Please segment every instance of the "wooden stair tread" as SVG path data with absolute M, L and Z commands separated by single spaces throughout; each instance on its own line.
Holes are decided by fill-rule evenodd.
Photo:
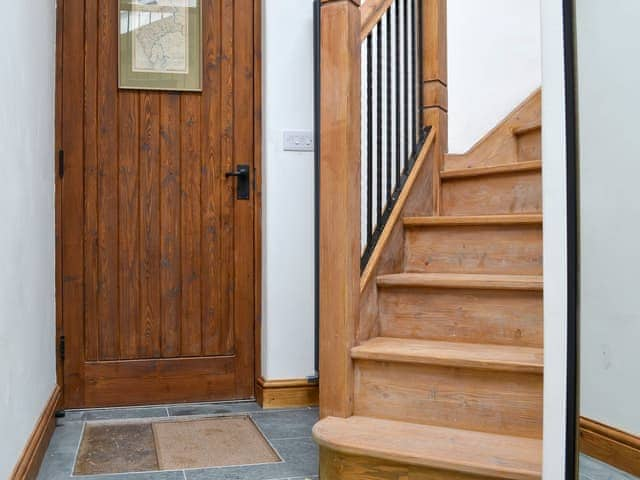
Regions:
M 419 288 L 423 287 L 443 288 L 517 290 L 526 290 L 543 291 L 543 277 L 539 275 L 514 275 L 480 274 L 434 273 L 400 273 L 378 276 L 377 281 L 378 287 L 412 287 Z
M 436 365 L 466 368 L 475 368 L 491 370 L 537 373 L 543 373 L 543 348 L 537 348 L 513 346 L 451 342 L 383 337 L 376 337 L 350 350 L 353 359 L 393 362 Z
M 346 419 L 342 418 L 328 417 L 317 423 L 313 430 L 314 438 L 319 445 L 345 454 L 379 458 L 387 461 L 485 476 L 515 480 L 537 480 L 541 478 L 542 440 L 533 439 L 394 421 L 354 416 Z
M 507 214 L 505 215 L 491 215 L 469 216 L 442 216 L 420 217 L 408 217 L 404 218 L 404 226 L 409 227 L 436 226 L 452 226 L 469 225 L 473 226 L 482 225 L 514 225 L 537 224 L 542 224 L 544 217 L 540 214 Z
M 534 121 L 529 123 L 517 126 L 512 128 L 513 135 L 518 136 L 522 136 L 537 130 L 541 130 L 542 126 L 540 121 Z
M 461 178 L 484 176 L 541 170 L 542 166 L 542 161 L 538 160 L 531 161 L 512 163 L 500 165 L 467 168 L 451 170 L 445 170 L 441 171 L 440 176 L 442 180 Z

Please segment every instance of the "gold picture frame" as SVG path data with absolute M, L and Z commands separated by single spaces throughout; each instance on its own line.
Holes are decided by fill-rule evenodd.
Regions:
M 201 0 L 119 0 L 119 89 L 183 91 L 202 92 L 202 17 Z

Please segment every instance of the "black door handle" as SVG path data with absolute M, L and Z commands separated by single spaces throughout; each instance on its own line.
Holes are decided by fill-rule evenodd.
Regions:
M 250 169 L 249 165 L 238 165 L 236 172 L 227 172 L 225 175 L 226 178 L 235 177 L 237 178 L 237 200 L 250 200 Z

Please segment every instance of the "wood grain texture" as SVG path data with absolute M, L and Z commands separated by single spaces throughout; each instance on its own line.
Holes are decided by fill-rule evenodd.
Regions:
M 516 275 L 437 273 L 400 273 L 380 276 L 377 280 L 379 287 L 388 288 L 448 288 L 471 289 L 510 290 L 523 290 L 542 291 L 543 285 L 542 275 Z
M 259 141 L 260 102 L 255 99 L 260 80 L 253 73 L 259 63 L 259 11 L 252 0 L 203 2 L 204 75 L 202 93 L 118 90 L 117 68 L 119 7 L 112 1 L 69 0 L 61 14 L 59 58 L 63 99 L 60 105 L 60 147 L 66 151 L 67 167 L 60 189 L 61 298 L 67 353 L 64 367 L 66 406 L 100 405 L 94 392 L 101 391 L 108 405 L 129 403 L 129 393 L 104 390 L 127 385 L 137 403 L 143 402 L 142 384 L 147 386 L 147 402 L 156 403 L 164 394 L 163 389 L 148 388 L 149 381 L 166 386 L 171 376 L 166 365 L 174 360 L 176 370 L 185 368 L 180 358 L 210 362 L 212 372 L 219 371 L 216 359 L 233 357 L 233 389 L 228 388 L 227 372 L 222 373 L 219 390 L 209 398 L 252 398 L 254 391 L 256 299 L 256 241 L 259 237 L 258 195 L 238 203 L 235 198 L 235 183 L 223 175 L 241 163 L 258 172 L 256 145 Z M 127 362 L 157 362 L 158 369 L 141 369 L 153 375 L 136 384 L 128 377 Z M 182 386 L 204 401 L 203 388 L 186 380 Z M 88 374 L 102 363 L 109 381 Z M 209 377 L 207 391 L 214 391 L 215 376 Z M 168 392 L 167 397 L 190 399 L 187 391 L 181 397 Z M 122 373 L 122 386 L 115 380 Z
M 306 379 L 278 380 L 265 380 L 262 376 L 257 381 L 258 386 L 256 393 L 256 401 L 263 409 L 282 408 L 297 408 L 317 406 L 319 402 L 319 388 L 317 382 L 310 382 Z
M 231 356 L 161 359 L 155 359 L 131 361 L 91 362 L 84 365 L 85 375 L 84 404 L 88 407 L 159 404 L 166 403 L 197 402 L 247 399 L 246 392 L 237 392 L 235 382 L 235 359 Z
M 542 209 L 542 180 L 540 171 L 521 172 L 478 178 L 465 178 L 444 180 L 442 186 L 442 214 L 454 216 L 469 215 L 487 215 L 521 213 L 540 213 Z
M 542 439 L 542 374 L 499 372 L 450 366 L 418 365 L 394 362 L 375 362 L 359 359 L 355 364 L 355 386 L 354 415 L 486 432 Z
M 324 419 L 315 426 L 313 432 L 314 438 L 321 446 L 321 474 L 323 479 L 407 479 L 424 480 L 428 479 L 469 480 L 479 478 L 473 476 L 469 479 L 463 475 L 480 475 L 479 479 L 498 478 L 517 480 L 537 480 L 541 479 L 542 444 L 539 440 L 421 425 L 355 416 L 348 419 L 330 418 Z M 347 466 L 339 460 L 333 460 L 327 457 L 335 454 L 352 456 L 375 457 L 375 461 L 365 464 Z M 447 471 L 437 472 L 435 477 L 429 477 L 425 471 L 409 470 L 408 474 L 415 473 L 414 477 L 402 475 L 401 464 L 404 468 L 408 465 Z M 359 470 L 361 476 L 355 476 Z
M 402 247 L 406 230 L 403 226 L 402 222 L 396 221 L 394 225 L 388 224 L 385 230 L 385 243 L 377 258 L 374 273 L 369 276 L 368 281 L 361 278 L 360 316 L 356 331 L 356 338 L 358 342 L 377 336 L 379 331 L 378 314 L 378 290 L 375 280 L 377 276 L 402 270 L 404 251 Z M 431 215 L 434 209 L 433 192 L 435 152 L 433 146 L 428 151 L 424 162 L 420 168 L 414 167 L 413 173 L 417 176 L 411 188 L 407 189 L 407 197 L 399 217 Z
M 423 108 L 438 108 L 448 113 L 448 90 L 446 85 L 437 80 L 432 80 L 423 82 Z
M 60 387 L 56 385 L 43 410 L 12 472 L 9 477 L 9 480 L 32 480 L 36 479 L 42 461 L 46 453 L 51 438 L 55 429 L 55 412 L 61 407 L 62 397 L 62 391 Z
M 505 346 L 485 344 L 479 344 L 385 337 L 376 337 L 352 349 L 352 357 L 357 360 L 367 360 L 379 362 L 390 362 L 423 365 L 448 366 L 453 367 L 483 369 L 495 371 L 506 371 L 542 374 L 543 368 L 543 352 L 540 348 Z
M 542 94 L 541 89 L 537 89 L 496 126 L 482 138 L 467 152 L 463 154 L 446 155 L 443 166 L 445 170 L 516 163 L 520 160 L 519 153 L 518 139 L 513 130 L 525 125 L 541 122 L 541 100 Z M 535 158 L 526 157 L 521 160 L 540 160 L 540 155 Z
M 421 228 L 409 228 L 405 235 L 405 262 L 404 271 L 409 272 L 428 272 L 518 274 L 525 275 L 542 275 L 542 224 L 489 224 L 475 225 L 468 223 L 463 225 L 425 226 Z
M 542 225 L 543 217 L 541 214 L 525 214 L 523 215 L 494 215 L 445 217 L 447 216 L 431 217 L 405 217 L 403 220 L 405 227 L 412 228 L 412 227 L 447 226 L 454 226 L 471 225 L 475 226 L 486 225 L 504 225 L 508 226 L 519 225 Z
M 428 125 L 435 129 L 436 139 L 434 146 L 433 176 L 432 193 L 433 215 L 440 215 L 440 172 L 444 163 L 444 158 L 448 150 L 448 109 L 447 22 L 447 0 L 422 0 L 422 44 L 423 56 L 422 60 L 423 100 L 422 120 L 424 125 Z
M 320 416 L 350 416 L 352 408 L 353 369 L 349 351 L 355 340 L 355 331 L 359 313 L 360 283 L 360 103 L 361 74 L 360 10 L 350 1 L 324 3 L 321 9 L 321 93 L 322 99 L 321 116 L 320 175 L 322 179 L 320 187 L 320 260 L 319 271 L 320 293 L 320 370 L 323 380 L 320 386 Z
M 56 155 L 54 159 L 55 165 L 54 169 L 55 175 L 55 274 L 55 303 L 56 365 L 56 381 L 57 385 L 63 385 L 64 379 L 63 362 L 59 354 L 59 340 L 63 334 L 63 309 L 62 288 L 63 284 L 62 271 L 62 181 L 58 154 L 62 149 L 62 131 L 61 127 L 63 118 L 63 60 L 61 52 L 64 48 L 63 43 L 64 0 L 58 0 L 56 11 L 56 54 L 55 87 L 55 149 Z
M 640 438 L 599 422 L 581 416 L 580 421 L 580 435 L 579 439 L 581 452 L 631 474 L 636 476 L 640 476 Z
M 445 170 L 441 172 L 441 178 L 444 179 L 471 177 L 479 177 L 507 173 L 511 173 L 531 171 L 540 171 L 542 167 L 542 162 L 539 160 L 532 160 L 517 163 L 491 166 L 475 167 L 470 167 L 462 169 L 450 170 Z
M 506 345 L 540 347 L 543 343 L 543 307 L 541 292 L 461 289 L 433 289 L 395 288 L 382 290 L 379 297 L 380 313 L 380 335 L 390 337 L 426 339 L 455 342 L 484 343 Z
M 365 39 L 392 5 L 395 0 L 367 0 L 362 5 L 360 9 L 361 15 L 361 32 L 360 37 L 362 42 Z
M 482 480 L 495 479 L 495 477 L 481 476 L 439 469 L 434 469 L 392 462 L 370 457 L 342 454 L 329 449 L 320 448 L 320 473 L 323 479 L 334 480 L 340 479 L 347 480 L 467 480 Z
M 541 127 L 539 124 L 526 126 L 515 132 L 517 138 L 518 146 L 518 161 L 519 163 L 542 158 L 542 134 Z

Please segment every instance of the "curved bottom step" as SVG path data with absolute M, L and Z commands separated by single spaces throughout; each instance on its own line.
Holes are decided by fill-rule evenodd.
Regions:
M 537 480 L 541 479 L 542 444 L 540 440 L 439 427 L 364 417 L 354 416 L 346 419 L 331 417 L 326 418 L 317 423 L 313 431 L 314 438 L 322 449 L 321 473 L 323 480 L 347 480 L 362 478 L 363 469 L 368 472 L 367 479 L 378 479 L 374 473 L 377 463 L 387 475 L 397 469 L 398 478 L 414 478 L 406 468 L 403 473 L 401 465 L 418 468 L 414 471 L 416 479 L 431 478 L 458 480 L 500 479 L 521 480 Z M 358 456 L 371 459 L 366 466 Z M 381 480 L 396 476 L 379 476 Z M 328 454 L 334 457 L 327 459 Z

